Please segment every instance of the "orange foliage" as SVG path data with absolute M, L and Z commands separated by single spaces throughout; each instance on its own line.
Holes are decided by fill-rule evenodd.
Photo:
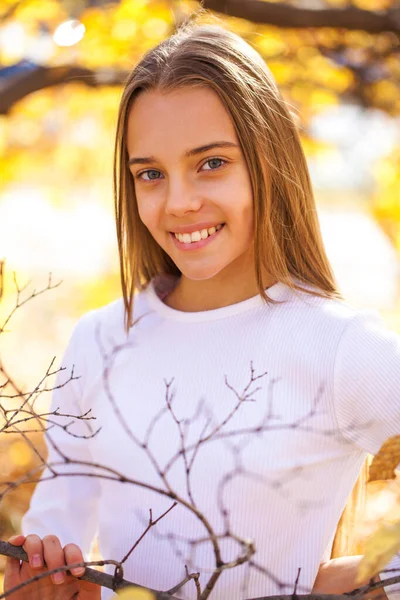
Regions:
M 29 471 L 38 467 L 41 463 L 38 457 L 20 435 L 16 434 L 0 434 L 0 489 L 4 489 L 4 485 L 10 481 L 17 481 Z M 12 535 L 20 531 L 20 521 L 27 509 L 35 486 L 34 482 L 19 486 L 17 489 L 6 494 L 0 505 L 0 538 L 6 540 Z M 38 450 L 42 456 L 45 456 L 45 446 L 42 434 L 38 433 L 31 433 L 28 438 Z M 0 571 L 4 570 L 5 562 L 5 557 L 0 555 Z M 37 479 L 42 471 L 38 471 L 32 479 Z

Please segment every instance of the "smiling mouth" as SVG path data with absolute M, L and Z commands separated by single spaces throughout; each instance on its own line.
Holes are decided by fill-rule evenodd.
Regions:
M 194 231 L 190 233 L 178 233 L 170 232 L 179 242 L 188 244 L 201 241 L 206 239 L 220 230 L 226 223 L 221 223 L 215 226 L 205 229 Z

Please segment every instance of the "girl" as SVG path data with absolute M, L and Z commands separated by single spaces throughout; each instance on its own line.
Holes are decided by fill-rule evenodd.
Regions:
M 241 38 L 217 25 L 198 24 L 192 21 L 148 53 L 135 68 L 127 81 L 120 105 L 115 150 L 115 201 L 123 299 L 83 316 L 75 328 L 62 364 L 80 377 L 54 391 L 52 409 L 67 415 L 81 415 L 90 409 L 97 421 L 88 436 L 89 421 L 76 421 L 73 435 L 59 427 L 51 429 L 48 464 L 59 464 L 46 472 L 35 492 L 22 525 L 24 536 L 13 540 L 27 549 L 30 565 L 8 559 L 5 589 L 41 570 L 44 560 L 50 568 L 83 560 L 97 531 L 103 557 L 122 560 L 146 527 L 150 508 L 155 518 L 170 508 L 172 499 L 180 501 L 145 537 L 124 563 L 125 578 L 157 590 L 170 590 L 185 578 L 185 567 L 200 574 L 202 593 L 220 600 L 259 597 L 296 591 L 345 592 L 354 588 L 359 556 L 329 561 L 337 524 L 367 455 L 376 452 L 387 438 L 400 432 L 400 340 L 395 334 L 384 330 L 371 312 L 354 310 L 341 301 L 321 238 L 310 179 L 295 122 L 261 56 Z M 99 600 L 100 589 L 71 577 L 54 576 L 52 581 L 16 594 L 15 600 L 42 598 Z M 196 587 L 191 580 L 177 594 L 183 598 L 196 598 Z M 105 466 L 113 472 L 84 464 L 63 462 L 62 458 Z M 396 597 L 396 587 L 385 590 L 391 600 Z M 110 598 L 112 592 L 103 588 L 102 599 Z M 136 483 L 122 486 L 121 476 Z

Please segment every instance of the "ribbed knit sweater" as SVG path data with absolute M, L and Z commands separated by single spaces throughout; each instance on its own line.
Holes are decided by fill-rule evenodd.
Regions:
M 250 562 L 223 570 L 210 597 L 216 600 L 235 600 L 292 592 L 300 568 L 297 593 L 310 593 L 321 561 L 329 557 L 336 526 L 368 452 L 375 454 L 386 439 L 400 432 L 400 337 L 384 328 L 376 312 L 355 310 L 341 301 L 311 296 L 278 283 L 266 291 L 275 302 L 266 304 L 260 295 L 227 307 L 201 312 L 181 312 L 163 303 L 165 279 L 159 278 L 134 297 L 134 323 L 128 337 L 124 330 L 124 309 L 122 299 L 86 314 L 78 321 L 63 359 L 57 385 L 67 381 L 73 364 L 75 378 L 53 392 L 52 409 L 66 415 L 80 416 L 90 410 L 95 420 L 76 420 L 66 431 L 56 425 L 47 433 L 67 458 L 96 463 L 112 470 L 69 464 L 55 467 L 60 476 L 38 484 L 22 526 L 23 533 L 56 534 L 64 545 L 74 541 L 86 555 L 97 532 L 102 557 L 121 560 L 148 525 L 150 508 L 154 520 L 171 506 L 175 497 L 182 500 L 146 536 L 124 564 L 124 578 L 158 590 L 169 590 L 185 577 L 185 568 L 200 572 L 200 585 L 205 586 L 219 559 L 225 564 L 236 561 L 252 548 L 239 540 L 251 541 L 255 550 Z M 192 580 L 177 593 L 182 598 L 195 599 L 195 586 Z M 49 464 L 63 462 L 53 445 L 49 444 Z M 400 585 L 385 589 L 391 600 L 400 598 Z M 52 421 L 60 424 L 71 423 L 71 417 L 53 417 Z M 65 473 L 96 473 L 102 477 L 69 476 Z M 210 541 L 210 532 L 217 538 L 221 556 Z M 137 483 L 122 482 L 117 473 Z M 389 566 L 400 568 L 398 556 Z M 103 600 L 113 595 L 103 588 Z

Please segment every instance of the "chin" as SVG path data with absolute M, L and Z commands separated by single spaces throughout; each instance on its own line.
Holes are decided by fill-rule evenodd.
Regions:
M 219 274 L 223 269 L 223 267 L 210 268 L 210 266 L 201 268 L 185 268 L 177 265 L 182 274 L 186 279 L 196 281 L 204 281 L 209 280 L 213 278 Z

